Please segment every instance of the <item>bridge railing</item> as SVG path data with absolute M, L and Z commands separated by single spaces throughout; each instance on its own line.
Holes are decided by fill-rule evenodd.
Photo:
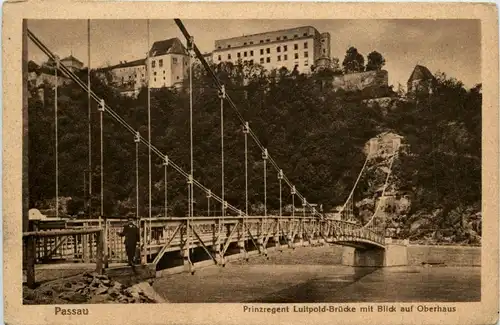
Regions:
M 63 247 L 66 242 L 76 237 L 84 239 L 94 238 L 96 245 L 95 253 L 96 271 L 101 273 L 103 265 L 103 255 L 104 233 L 102 229 L 98 228 L 90 228 L 88 229 L 63 229 L 43 231 L 35 231 L 23 233 L 24 266 L 27 271 L 27 283 L 30 288 L 35 287 L 35 264 L 41 261 L 45 261 L 58 251 L 59 247 Z M 81 247 L 76 242 L 73 242 L 73 249 Z M 69 252 L 66 256 L 75 256 L 75 252 Z M 82 253 L 86 247 L 81 245 Z M 46 249 L 50 242 L 50 250 Z M 40 243 L 43 243 L 42 250 L 40 248 Z
M 342 220 L 319 220 L 314 216 L 296 216 L 226 216 L 194 217 L 190 219 L 191 229 L 187 232 L 187 218 L 170 218 L 158 217 L 140 220 L 141 246 L 142 256 L 152 257 L 161 252 L 181 250 L 185 247 L 188 234 L 190 247 L 204 247 L 208 249 L 212 246 L 218 244 L 227 246 L 230 242 L 243 241 L 265 241 L 271 237 L 280 237 L 287 240 L 301 234 L 319 236 L 332 242 L 339 241 L 363 241 L 384 245 L 384 235 L 372 229 L 366 229 L 354 222 Z M 95 262 L 98 254 L 98 240 L 95 234 L 75 234 L 61 240 L 57 238 L 45 238 L 36 242 L 36 263 L 42 263 L 56 259 L 77 262 Z M 127 259 L 123 239 L 119 235 L 127 221 L 126 219 L 110 219 L 103 221 L 96 219 L 85 219 L 81 220 L 67 220 L 65 229 L 74 230 L 85 230 L 93 228 L 103 229 L 108 262 L 125 262 Z

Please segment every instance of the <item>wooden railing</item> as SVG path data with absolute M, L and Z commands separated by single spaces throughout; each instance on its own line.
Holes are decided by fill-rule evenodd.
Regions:
M 82 254 L 88 248 L 92 253 L 93 245 L 89 247 L 89 243 L 96 243 L 95 252 L 96 272 L 101 273 L 103 266 L 103 255 L 104 233 L 101 228 L 91 228 L 87 229 L 69 229 L 27 232 L 23 233 L 23 241 L 25 256 L 24 260 L 27 273 L 27 281 L 28 287 L 35 288 L 35 264 L 41 259 L 47 260 L 50 256 L 66 251 L 62 248 L 69 240 L 73 240 L 71 250 L 82 249 Z M 67 254 L 70 256 L 78 255 L 73 252 Z M 74 238 L 80 238 L 80 242 L 79 240 Z
M 220 250 L 223 257 L 230 243 L 252 242 L 257 247 L 265 253 L 265 246 L 269 240 L 285 241 L 288 245 L 292 245 L 296 239 L 303 240 L 321 239 L 333 243 L 346 244 L 358 242 L 382 246 L 386 243 L 384 236 L 371 229 L 364 229 L 358 224 L 349 221 L 339 220 L 319 220 L 312 216 L 271 216 L 227 217 L 212 216 L 190 218 L 190 227 L 188 231 L 186 218 L 163 218 L 141 219 L 140 224 L 141 241 L 140 243 L 141 259 L 144 263 L 148 260 L 158 262 L 164 253 L 174 251 L 183 251 L 189 248 L 203 247 L 211 257 L 215 247 Z M 69 235 L 60 237 L 43 235 L 35 241 L 35 263 L 44 263 L 51 259 L 61 259 L 69 261 L 86 262 L 97 262 L 99 253 L 98 246 L 101 240 L 97 235 L 97 230 L 92 230 L 89 234 L 88 229 L 102 229 L 103 253 L 108 263 L 123 262 L 127 260 L 123 240 L 119 235 L 127 221 L 114 219 L 103 221 L 95 219 L 66 221 L 66 231 L 75 231 Z

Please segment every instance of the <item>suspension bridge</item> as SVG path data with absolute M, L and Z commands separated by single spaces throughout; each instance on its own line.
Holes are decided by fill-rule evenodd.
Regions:
M 192 274 L 199 262 L 224 266 L 227 261 L 236 258 L 247 258 L 254 254 L 267 255 L 269 251 L 299 246 L 332 243 L 343 245 L 352 249 L 346 255 L 346 264 L 381 266 L 388 263 L 387 255 L 390 242 L 385 236 L 384 213 L 380 213 L 383 200 L 378 200 L 373 213 L 367 222 L 361 223 L 354 213 L 354 193 L 359 181 L 373 162 L 372 156 L 367 156 L 349 195 L 335 217 L 325 214 L 307 199 L 289 179 L 238 109 L 228 92 L 202 54 L 181 20 L 175 19 L 176 24 L 185 38 L 189 55 L 190 169 L 186 171 L 155 146 L 151 137 L 151 93 L 148 81 L 148 133 L 146 137 L 132 126 L 90 88 L 90 45 L 88 51 L 89 61 L 87 82 L 83 81 L 70 69 L 29 29 L 25 29 L 26 37 L 38 47 L 55 65 L 54 109 L 56 152 L 55 158 L 56 180 L 55 192 L 57 217 L 59 213 L 58 120 L 58 78 L 67 77 L 88 95 L 89 136 L 88 141 L 88 171 L 92 170 L 91 133 L 91 102 L 97 103 L 99 115 L 100 149 L 100 218 L 69 220 L 58 226 L 53 223 L 41 224 L 23 234 L 26 262 L 32 270 L 34 264 L 45 263 L 53 258 L 71 262 L 97 262 L 100 268 L 123 262 L 126 258 L 122 240 L 118 235 L 127 220 L 107 218 L 104 212 L 104 177 L 103 116 L 107 115 L 125 131 L 130 133 L 130 139 L 135 142 L 136 158 L 136 221 L 140 231 L 140 259 L 142 264 L 157 270 L 166 256 L 173 253 L 181 256 L 182 263 L 179 267 Z M 194 176 L 193 147 L 193 64 L 195 59 L 199 60 L 218 90 L 218 98 L 220 102 L 221 176 L 221 194 L 214 193 L 207 184 L 203 184 Z M 226 201 L 224 161 L 224 112 L 229 107 L 241 123 L 244 138 L 245 182 L 245 207 L 239 208 Z M 248 152 L 249 139 L 259 148 L 262 155 L 264 211 L 261 215 L 249 215 L 248 180 Z M 168 216 L 168 175 L 172 171 L 185 178 L 187 203 L 186 216 L 181 218 Z M 151 199 L 152 189 L 151 168 L 152 156 L 156 156 L 163 162 L 164 180 L 164 215 L 153 217 Z M 139 146 L 145 146 L 148 150 L 149 170 L 148 217 L 141 216 L 139 210 Z M 267 190 L 270 172 L 276 175 L 272 178 L 279 183 L 279 213 L 268 214 Z M 194 191 L 205 194 L 207 201 L 207 215 L 194 215 Z M 381 196 L 384 197 L 393 163 L 399 153 L 397 147 L 387 160 L 387 173 Z M 283 213 L 283 187 L 288 187 L 292 204 L 291 213 Z M 210 208 L 214 203 L 221 209 L 217 215 L 210 214 Z M 92 192 L 91 177 L 88 178 L 88 193 Z M 90 19 L 88 25 L 88 40 L 90 44 Z M 148 46 L 150 27 L 148 22 Z

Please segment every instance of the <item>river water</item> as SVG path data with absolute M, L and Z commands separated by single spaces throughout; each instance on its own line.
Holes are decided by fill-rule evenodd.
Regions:
M 209 267 L 200 269 L 193 275 L 183 273 L 158 278 L 153 285 L 157 292 L 169 301 L 175 303 L 208 303 L 212 302 L 237 303 L 250 302 L 273 303 L 309 303 L 330 302 L 334 303 L 353 302 L 454 302 L 479 301 L 481 297 L 480 280 L 480 267 L 426 267 L 418 266 L 379 268 L 356 268 L 339 265 L 339 254 L 326 247 L 298 248 L 293 251 L 287 250 L 282 253 L 273 253 L 268 260 L 263 257 L 256 257 L 247 262 L 233 262 L 225 267 Z

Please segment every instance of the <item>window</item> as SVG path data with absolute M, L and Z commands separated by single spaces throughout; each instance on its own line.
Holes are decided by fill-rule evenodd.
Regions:
M 307 32 L 302 35 L 304 36 L 308 36 L 308 33 Z
M 326 49 L 323 49 L 323 54 L 326 54 Z
M 179 80 L 179 76 L 177 76 L 176 79 Z
M 248 45 L 246 44 L 248 43 L 244 42 L 244 46 Z
M 262 40 L 260 40 L 260 43 L 264 43 L 264 41 Z
M 174 57 L 172 60 L 173 62 L 173 64 L 177 64 L 178 63 L 178 59 Z M 160 63 L 160 68 L 162 66 Z
M 298 59 L 299 57 L 298 53 L 295 53 L 294 56 L 295 59 Z
M 282 47 L 278 46 L 276 51 L 279 52 L 281 52 L 281 48 Z
M 270 52 L 270 48 L 267 48 L 266 51 L 267 54 L 271 53 Z
M 156 82 L 156 78 L 154 78 L 155 83 Z
M 159 67 L 163 67 L 163 59 L 160 59 L 159 62 Z
M 277 61 L 281 61 L 281 57 L 279 54 L 277 57 Z
M 298 50 L 298 44 L 294 44 L 294 50 Z
M 252 40 L 250 43 L 250 45 L 254 44 Z
M 254 54 L 253 50 L 250 51 L 250 56 L 253 56 Z
M 260 54 L 263 55 L 264 53 L 264 49 L 260 49 Z
M 154 73 L 155 77 L 157 74 L 156 70 Z
M 153 59 L 152 64 L 153 69 L 156 65 L 156 63 Z
M 260 58 L 260 63 L 263 64 L 264 62 L 264 58 Z
M 218 49 L 221 49 L 221 46 L 218 46 Z
M 270 39 L 266 39 L 266 42 L 270 42 Z
M 308 47 L 308 43 L 306 42 L 304 42 L 304 49 L 307 49 Z
M 295 33 L 294 38 L 298 38 L 298 35 L 296 34 Z
M 304 57 L 307 58 L 308 58 L 308 53 L 306 50 L 304 53 Z
M 270 63 L 271 61 L 270 57 L 267 57 L 266 60 L 267 63 Z
M 275 37 L 277 38 L 275 39 L 279 41 L 281 38 L 282 37 Z
M 325 41 L 325 39 L 322 39 L 321 42 L 324 43 Z
M 284 45 L 283 47 L 283 51 L 286 52 L 287 50 L 287 45 Z
M 167 78 L 163 77 L 163 81 L 164 80 Z
M 227 57 L 229 61 L 231 58 L 231 54 L 228 54 Z
M 231 45 L 229 44 L 228 43 L 227 48 L 231 48 Z
M 287 55 L 286 54 L 283 56 L 285 61 L 287 60 Z
M 221 61 L 221 55 L 218 55 L 218 60 Z
M 244 54 L 244 57 L 247 57 L 247 52 L 245 50 Z
M 165 74 L 165 70 L 163 70 L 163 74 Z
M 287 36 L 283 36 L 283 39 L 286 40 L 287 38 Z
M 304 66 L 308 66 L 308 60 L 305 60 L 304 62 Z
M 253 59 L 248 62 L 252 65 L 254 64 L 254 63 Z
M 237 54 L 238 59 L 239 58 L 241 57 L 241 53 L 239 51 Z

